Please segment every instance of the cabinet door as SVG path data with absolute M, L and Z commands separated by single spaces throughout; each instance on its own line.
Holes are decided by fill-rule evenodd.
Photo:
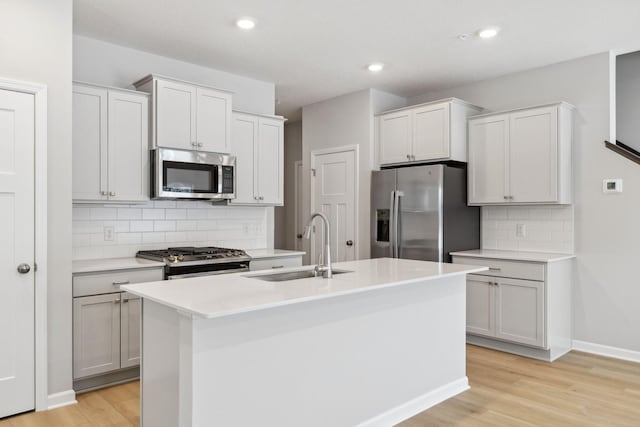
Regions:
M 120 368 L 120 293 L 73 298 L 73 375 L 75 379 L 115 370 Z
M 494 295 L 495 287 L 493 284 L 496 280 L 491 277 L 469 275 L 467 279 L 467 294 L 466 298 L 467 310 L 467 332 L 478 335 L 491 336 L 495 336 L 495 302 Z
M 74 84 L 73 93 L 72 120 L 73 124 L 72 147 L 73 200 L 88 200 L 92 201 L 107 200 L 108 175 L 107 170 L 107 90 Z
M 432 160 L 448 158 L 450 155 L 450 105 L 447 103 L 421 107 L 413 110 L 413 124 L 412 153 L 414 156 L 414 160 Z
M 510 194 L 512 202 L 542 203 L 558 201 L 558 150 L 557 127 L 557 107 L 543 107 L 517 112 L 510 114 L 510 151 L 509 155 L 510 177 Z
M 196 138 L 199 150 L 211 152 L 230 153 L 231 121 L 231 94 L 210 89 L 204 88 L 197 88 L 197 101 Z
M 258 131 L 258 121 L 257 117 L 243 114 L 233 114 L 232 142 L 231 152 L 236 158 L 236 166 L 235 170 L 236 178 L 236 198 L 229 201 L 232 204 L 251 204 L 258 203 L 257 199 L 257 195 L 254 189 L 255 178 L 254 174 L 255 168 L 255 155 L 254 151 L 257 147 Z
M 283 131 L 284 126 L 282 120 L 259 118 L 258 141 L 258 147 L 256 151 L 256 181 L 254 185 L 261 203 L 278 205 L 282 205 L 284 201 L 283 198 L 284 146 Z
M 509 166 L 508 162 L 509 124 L 509 115 L 501 115 L 471 120 L 469 122 L 468 198 L 469 204 L 480 204 L 503 203 L 507 202 L 509 194 L 508 179 Z
M 144 201 L 149 199 L 149 153 L 148 130 L 148 97 L 124 92 L 110 91 L 108 98 L 108 163 L 109 199 L 120 201 Z
M 399 111 L 401 112 L 391 113 L 380 116 L 379 160 L 381 164 L 398 163 L 407 162 L 411 153 L 411 140 L 412 136 L 411 127 L 411 111 Z
M 544 282 L 512 279 L 505 279 L 499 278 L 496 290 L 496 337 L 501 339 L 533 346 L 544 347 Z
M 126 293 L 122 293 L 121 310 L 120 337 L 121 368 L 133 367 L 140 364 L 141 321 L 141 299 L 133 295 Z
M 157 146 L 182 149 L 196 149 L 196 87 L 171 81 L 157 80 L 156 85 L 155 114 L 156 142 Z

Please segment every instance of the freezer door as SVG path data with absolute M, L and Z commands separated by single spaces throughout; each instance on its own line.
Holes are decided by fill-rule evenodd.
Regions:
M 397 173 L 398 217 L 398 254 L 399 258 L 442 262 L 443 233 L 442 222 L 443 181 L 444 165 L 430 165 L 398 169 Z
M 396 170 L 373 171 L 371 185 L 371 258 L 393 257 L 391 221 L 393 220 L 393 214 L 392 209 L 393 197 L 396 187 Z

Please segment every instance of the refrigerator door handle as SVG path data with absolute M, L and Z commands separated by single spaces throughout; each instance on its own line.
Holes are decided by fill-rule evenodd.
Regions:
M 395 197 L 395 191 L 390 191 L 390 204 L 389 227 L 389 249 L 390 253 L 389 254 L 391 258 L 395 258 L 395 237 L 394 233 L 395 225 L 395 213 L 394 211 L 396 195 Z
M 394 246 L 395 258 L 400 258 L 400 249 L 399 244 L 400 240 L 399 219 L 400 214 L 399 209 L 400 197 L 404 197 L 404 191 L 395 191 L 394 204 L 394 209 L 393 207 L 394 215 L 393 233 L 394 237 Z

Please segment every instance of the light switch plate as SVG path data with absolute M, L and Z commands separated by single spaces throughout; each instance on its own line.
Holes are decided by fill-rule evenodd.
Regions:
M 604 194 L 613 193 L 622 193 L 623 191 L 623 180 L 621 179 L 604 179 L 603 182 L 603 187 L 602 189 Z

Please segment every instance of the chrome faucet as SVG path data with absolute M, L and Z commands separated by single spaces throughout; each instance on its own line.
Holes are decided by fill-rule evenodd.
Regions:
M 316 276 L 322 275 L 326 278 L 332 278 L 331 248 L 330 245 L 330 224 L 328 218 L 323 213 L 317 212 L 312 214 L 305 229 L 305 238 L 310 239 L 313 221 L 316 217 L 320 217 L 323 223 L 324 239 L 325 244 L 324 251 L 320 254 L 319 263 L 315 266 L 314 271 Z

